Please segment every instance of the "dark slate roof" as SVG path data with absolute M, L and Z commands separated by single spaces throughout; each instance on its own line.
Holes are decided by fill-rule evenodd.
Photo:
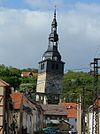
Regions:
M 62 106 L 58 105 L 50 104 L 45 105 L 41 104 L 42 107 L 44 111 L 45 116 L 46 115 L 56 115 L 63 116 L 67 116 L 67 114 L 66 109 Z
M 45 57 L 45 59 L 50 59 L 55 60 L 55 57 L 57 57 L 57 61 L 61 61 L 61 56 L 59 52 L 57 51 L 59 50 L 54 49 L 57 47 L 56 46 L 50 47 L 52 48 L 49 47 L 45 53 L 44 52 L 43 57 Z

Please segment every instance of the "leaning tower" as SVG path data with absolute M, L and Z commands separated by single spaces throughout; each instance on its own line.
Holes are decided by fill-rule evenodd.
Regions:
M 37 85 L 36 90 L 36 101 L 39 101 L 40 103 L 47 104 L 57 104 L 59 103 L 59 99 L 62 89 L 62 82 L 64 71 L 64 63 L 61 59 L 61 56 L 58 50 L 58 42 L 59 38 L 57 33 L 57 29 L 56 12 L 56 8 L 54 12 L 54 17 L 52 22 L 51 25 L 51 33 L 49 35 L 48 42 L 48 46 L 47 51 L 45 51 L 42 57 L 42 61 L 39 62 L 38 73 Z

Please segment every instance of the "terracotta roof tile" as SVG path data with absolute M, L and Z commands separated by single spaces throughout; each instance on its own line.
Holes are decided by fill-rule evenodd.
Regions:
M 38 75 L 38 73 L 36 72 L 22 72 L 21 75 L 23 77 L 27 77 L 32 76 L 37 77 Z
M 33 108 L 34 108 L 34 105 L 22 94 L 24 93 L 17 92 L 13 92 L 11 95 L 12 100 L 14 108 L 15 109 L 21 109 L 22 104 L 27 104 L 28 107 Z
M 30 72 L 23 72 L 22 71 L 21 76 L 27 77 L 33 74 Z
M 11 95 L 12 100 L 14 108 L 15 109 L 20 109 L 21 107 L 22 100 L 23 96 L 23 94 L 19 92 L 13 92 Z
M 65 102 L 58 104 L 61 105 L 65 107 L 66 109 L 67 117 L 70 118 L 77 118 L 77 104 L 75 103 L 70 103 L 72 102 L 68 103 Z

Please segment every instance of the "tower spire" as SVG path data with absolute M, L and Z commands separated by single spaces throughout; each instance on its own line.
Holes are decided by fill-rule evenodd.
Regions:
M 53 45 L 55 41 L 56 46 L 58 41 L 57 27 L 56 14 L 56 7 L 55 5 L 54 15 L 53 22 L 52 20 L 51 27 L 51 33 L 49 35 L 49 45 L 52 41 Z
M 55 4 L 54 16 L 55 20 L 56 18 L 56 6 Z
M 56 58 L 57 61 L 61 61 L 61 56 L 58 50 L 58 42 L 59 38 L 58 40 L 57 28 L 56 13 L 56 6 L 54 12 L 53 20 L 51 24 L 51 31 L 49 35 L 49 39 L 48 37 L 49 42 L 47 51 L 43 54 L 42 58 L 43 60 L 46 59 L 50 59 L 55 60 Z

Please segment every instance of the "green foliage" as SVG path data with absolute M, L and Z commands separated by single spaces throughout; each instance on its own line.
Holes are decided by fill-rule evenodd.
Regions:
M 61 96 L 61 98 L 67 102 L 77 102 L 79 99 L 81 95 L 82 97 L 84 92 L 85 103 L 86 108 L 87 107 L 92 104 L 93 96 L 93 78 L 89 73 L 83 72 L 78 72 L 68 71 L 68 72 L 64 74 L 63 84 L 63 88 Z M 32 71 L 37 72 L 37 69 L 30 69 L 32 68 L 25 69 L 21 69 L 21 70 L 16 68 L 10 67 L 6 67 L 7 66 L 3 65 L 4 64 L 0 65 L 0 79 L 2 79 L 8 83 L 13 87 L 18 90 L 25 93 L 27 92 L 28 97 L 30 96 L 32 97 L 33 95 L 35 99 L 35 96 L 36 84 L 37 78 L 35 77 L 21 77 L 21 72 L 24 71 L 30 72 Z M 49 98 L 51 103 L 52 100 L 53 102 L 54 97 L 53 96 Z M 100 79 L 99 78 L 99 83 L 100 83 Z M 100 84 L 99 85 L 99 90 L 100 88 Z
M 33 89 L 33 84 L 31 83 L 22 83 L 24 84 L 20 84 L 20 91 L 23 92 L 28 89 Z
M 93 94 L 93 83 L 92 85 L 93 78 L 94 77 L 90 76 L 90 74 L 83 72 L 76 72 L 70 71 L 66 73 L 65 73 L 63 81 L 63 89 L 61 97 L 63 99 L 67 102 L 77 102 L 80 96 L 82 96 L 84 92 L 84 96 L 86 105 L 87 106 L 91 104 L 93 99 L 92 100 Z
M 51 94 L 47 94 L 48 104 L 58 104 L 59 102 L 59 98 L 55 95 Z
M 37 78 L 35 77 L 21 77 L 20 80 L 21 80 L 20 89 L 18 90 L 25 92 L 26 89 L 35 90 L 36 88 L 36 84 Z
M 18 77 L 14 76 L 0 76 L 0 80 L 1 79 L 5 81 L 11 85 L 11 87 L 14 87 L 14 89 L 18 89 L 20 84 L 20 79 Z
M 37 69 L 31 68 L 27 68 L 25 69 L 21 69 L 21 72 L 33 72 L 37 73 L 39 71 Z
M 36 86 L 36 82 L 37 78 L 35 77 L 21 77 L 21 73 L 23 70 L 28 72 L 29 71 L 33 71 L 34 70 L 34 72 L 37 72 L 37 69 L 30 69 L 31 68 L 21 70 L 16 68 L 10 67 L 6 67 L 6 66 L 2 64 L 1 66 L 0 64 L 0 79 L 4 80 L 5 81 L 11 85 L 13 87 L 15 88 L 13 89 L 17 89 L 17 90 L 25 92 L 26 89 L 30 89 L 35 90 Z
M 36 83 L 37 78 L 35 77 L 21 77 L 20 80 L 21 80 L 21 84 L 24 83 Z
M 20 70 L 15 68 L 9 67 L 4 66 L 6 65 L 0 65 L 0 79 L 4 80 L 5 81 L 10 84 L 10 85 L 16 89 L 18 89 L 18 88 L 20 84 L 20 78 L 19 80 L 20 76 Z
M 31 101 L 34 101 L 35 100 L 36 88 L 36 84 L 37 78 L 35 77 L 22 77 L 20 78 L 21 82 L 20 87 L 19 86 L 19 91 L 24 93 L 27 98 Z

